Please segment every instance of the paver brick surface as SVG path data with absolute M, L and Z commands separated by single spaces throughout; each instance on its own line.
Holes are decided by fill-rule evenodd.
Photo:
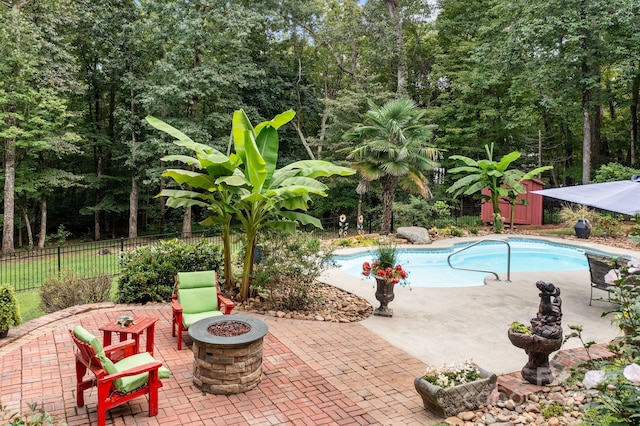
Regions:
M 185 346 L 178 352 L 175 338 L 171 336 L 171 309 L 169 305 L 115 305 L 107 303 L 72 308 L 34 320 L 10 331 L 9 339 L 0 340 L 0 403 L 12 411 L 28 411 L 28 403 L 36 402 L 59 419 L 71 425 L 96 424 L 96 389 L 85 391 L 85 407 L 76 407 L 74 347 L 66 331 L 79 323 L 100 338 L 99 326 L 122 315 L 149 316 L 159 318 L 155 331 L 154 357 L 161 360 L 172 372 L 159 391 L 159 414 L 155 417 L 148 417 L 148 400 L 142 397 L 108 411 L 107 425 L 268 425 L 380 425 L 433 424 L 439 421 L 423 409 L 422 402 L 413 388 L 413 380 L 417 372 L 424 371 L 425 364 L 384 341 L 359 324 L 339 324 L 258 316 L 268 324 L 269 332 L 264 339 L 263 378 L 257 387 L 242 394 L 226 395 L 205 394 L 194 386 L 192 380 L 193 357 L 188 334 L 184 339 Z M 147 335 L 142 335 L 140 346 L 144 348 Z

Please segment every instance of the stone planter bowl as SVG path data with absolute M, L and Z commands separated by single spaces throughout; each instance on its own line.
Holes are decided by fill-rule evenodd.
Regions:
M 482 378 L 473 382 L 448 388 L 444 388 L 432 384 L 426 380 L 421 376 L 416 377 L 414 381 L 414 385 L 418 394 L 422 397 L 424 408 L 443 418 L 454 416 L 460 412 L 473 410 L 482 405 L 486 404 L 489 397 L 496 385 L 497 379 L 496 375 L 477 366 L 477 368 Z

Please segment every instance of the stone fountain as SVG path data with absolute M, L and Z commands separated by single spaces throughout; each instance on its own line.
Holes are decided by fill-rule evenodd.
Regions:
M 535 285 L 540 291 L 539 295 L 541 300 L 536 318 L 531 319 L 531 334 L 516 332 L 510 329 L 508 331 L 508 337 L 514 346 L 524 349 L 529 357 L 528 361 L 521 371 L 522 376 L 527 382 L 537 385 L 546 385 L 552 383 L 554 377 L 549 367 L 549 355 L 560 348 L 562 344 L 562 328 L 561 323 L 562 315 L 561 306 L 560 289 L 552 284 L 539 281 Z

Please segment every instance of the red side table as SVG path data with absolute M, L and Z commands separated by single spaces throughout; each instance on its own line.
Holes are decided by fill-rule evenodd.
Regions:
M 113 321 L 106 324 L 100 327 L 99 330 L 103 331 L 103 345 L 106 346 L 110 345 L 112 341 L 112 333 L 119 333 L 120 337 L 120 341 L 127 340 L 129 333 L 136 343 L 136 351 L 138 354 L 139 350 L 140 337 L 146 330 L 146 351 L 153 355 L 154 338 L 155 324 L 158 320 L 158 318 L 141 317 L 133 317 L 133 323 L 124 327 L 120 324 Z

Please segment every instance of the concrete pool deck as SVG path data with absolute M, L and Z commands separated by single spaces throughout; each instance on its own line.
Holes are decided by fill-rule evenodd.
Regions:
M 619 335 L 619 330 L 611 322 L 612 316 L 601 317 L 602 313 L 616 306 L 605 301 L 594 301 L 589 307 L 590 291 L 589 270 L 563 272 L 534 272 L 512 273 L 510 282 L 506 281 L 506 274 L 500 274 L 501 281 L 497 281 L 489 274 L 483 286 L 452 288 L 395 287 L 395 298 L 388 306 L 393 309 L 393 318 L 372 316 L 362 321 L 362 325 L 391 344 L 412 355 L 427 364 L 435 366 L 470 359 L 487 369 L 498 374 L 505 374 L 520 370 L 528 358 L 524 351 L 513 346 L 507 338 L 507 330 L 511 322 L 518 321 L 528 325 L 537 312 L 540 299 L 535 283 L 541 280 L 561 287 L 564 335 L 570 334 L 569 325 L 583 325 L 583 340 L 605 344 Z M 380 306 L 375 297 L 375 280 L 351 276 L 337 269 L 331 269 L 321 276 L 320 281 L 327 283 L 366 299 L 374 307 Z M 575 246 L 584 249 L 634 257 L 640 256 L 640 252 L 621 249 L 594 243 L 553 238 L 515 235 L 514 238 L 529 238 Z M 438 240 L 429 245 L 411 245 L 407 247 L 432 249 L 449 247 L 454 244 L 488 238 L 505 240 L 506 234 L 479 237 Z M 582 347 L 579 339 L 572 339 L 563 344 L 563 349 Z M 339 249 L 335 254 L 350 255 L 363 249 Z M 594 289 L 596 297 L 607 294 Z

